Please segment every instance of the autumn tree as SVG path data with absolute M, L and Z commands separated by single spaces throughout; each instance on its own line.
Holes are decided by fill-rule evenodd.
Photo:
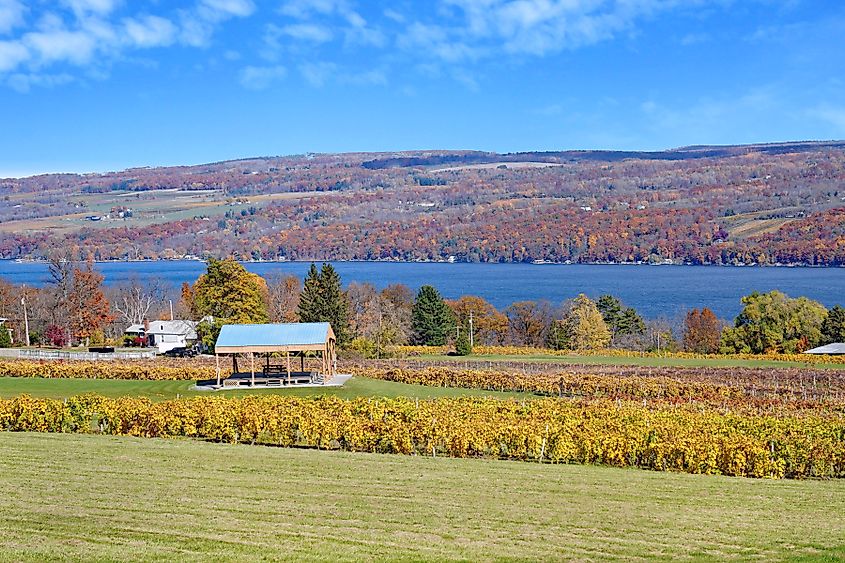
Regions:
M 493 345 L 501 345 L 505 343 L 508 333 L 508 319 L 506 315 L 499 311 L 486 300 L 480 297 L 465 295 L 456 300 L 447 302 L 460 326 L 470 328 L 470 316 L 472 316 L 473 343 L 481 343 Z
M 544 342 L 549 328 L 553 320 L 550 306 L 546 303 L 540 303 L 533 301 L 519 301 L 511 304 L 505 311 L 507 318 L 512 342 L 517 345 L 528 346 L 542 346 Z
M 267 307 L 267 286 L 265 280 L 256 274 L 248 272 L 242 265 L 233 259 L 218 260 L 213 258 L 208 261 L 207 272 L 199 277 L 192 289 L 193 308 L 198 317 L 209 316 L 220 322 L 238 324 L 261 323 L 267 322 L 269 318 Z
M 454 319 L 451 311 L 439 293 L 433 286 L 424 285 L 419 290 L 412 309 L 412 327 L 414 344 L 433 346 L 440 346 L 445 345 L 454 325 Z
M 742 298 L 743 309 L 735 320 L 734 327 L 725 329 L 722 334 L 720 350 L 725 353 L 756 353 L 781 352 L 790 353 L 801 352 L 810 347 L 817 346 L 822 339 L 821 327 L 827 315 L 827 310 L 822 304 L 804 297 L 791 298 L 778 290 L 762 294 L 755 292 Z
M 268 283 L 270 318 L 273 322 L 293 323 L 298 321 L 297 308 L 302 288 L 302 283 L 296 276 L 290 275 L 284 276 L 274 276 L 268 279 Z
M 685 351 L 706 354 L 718 353 L 722 329 L 722 324 L 716 316 L 710 309 L 706 307 L 700 310 L 694 309 L 688 312 L 684 320 L 683 346 Z
M 571 349 L 578 350 L 606 348 L 610 342 L 611 334 L 601 314 L 593 301 L 583 294 L 579 294 L 576 298 L 567 303 L 564 307 L 563 318 L 555 321 L 550 332 L 550 346 L 557 349 Z
M 71 334 L 79 341 L 90 342 L 94 336 L 96 340 L 102 341 L 102 331 L 114 318 L 111 314 L 110 304 L 103 291 L 102 284 L 105 276 L 94 270 L 93 263 L 90 259 L 86 265 L 85 269 L 75 268 L 72 276 L 71 291 L 68 297 L 68 308 L 70 315 Z

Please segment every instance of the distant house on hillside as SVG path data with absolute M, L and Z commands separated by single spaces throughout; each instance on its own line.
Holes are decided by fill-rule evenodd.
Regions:
M 175 348 L 191 346 L 197 339 L 196 327 L 198 322 L 187 320 L 177 320 L 165 321 L 157 320 L 155 321 L 146 321 L 142 324 L 133 324 L 124 331 L 126 335 L 139 341 L 149 347 L 157 347 L 160 354 Z
M 833 355 L 845 355 L 845 343 L 832 343 L 822 346 L 818 347 L 805 351 L 806 354 Z

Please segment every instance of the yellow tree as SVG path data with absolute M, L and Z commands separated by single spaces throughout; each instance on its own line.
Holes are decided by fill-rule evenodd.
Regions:
M 580 350 L 605 348 L 610 344 L 611 334 L 602 316 L 595 303 L 584 294 L 580 294 L 567 305 L 563 318 L 554 322 L 549 335 L 549 346 L 558 349 L 569 349 Z
M 192 290 L 193 308 L 198 316 L 211 316 L 218 320 L 237 324 L 260 323 L 267 322 L 269 317 L 267 304 L 268 294 L 266 281 L 258 275 L 247 271 L 242 265 L 232 258 L 223 260 L 209 259 L 207 272 L 199 277 Z

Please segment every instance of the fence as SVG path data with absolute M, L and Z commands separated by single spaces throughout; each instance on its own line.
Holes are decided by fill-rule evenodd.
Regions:
M 148 359 L 156 357 L 156 352 L 151 350 L 139 351 L 118 351 L 106 353 L 96 352 L 85 352 L 69 351 L 34 349 L 22 349 L 18 351 L 17 357 L 28 359 L 55 360 L 77 360 L 81 361 L 120 360 L 127 360 Z

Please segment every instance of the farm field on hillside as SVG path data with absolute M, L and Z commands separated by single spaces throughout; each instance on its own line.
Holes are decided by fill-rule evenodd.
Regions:
M 195 441 L 122 438 L 100 436 L 0 433 L 0 514 L 5 526 L 0 542 L 0 559 L 38 561 L 57 558 L 127 560 L 150 559 L 190 560 L 266 558 L 337 560 L 394 558 L 405 559 L 573 558 L 620 557 L 627 558 L 808 559 L 845 557 L 845 520 L 838 517 L 845 509 L 845 483 L 838 481 L 770 481 L 574 466 L 398 456 L 214 444 Z

